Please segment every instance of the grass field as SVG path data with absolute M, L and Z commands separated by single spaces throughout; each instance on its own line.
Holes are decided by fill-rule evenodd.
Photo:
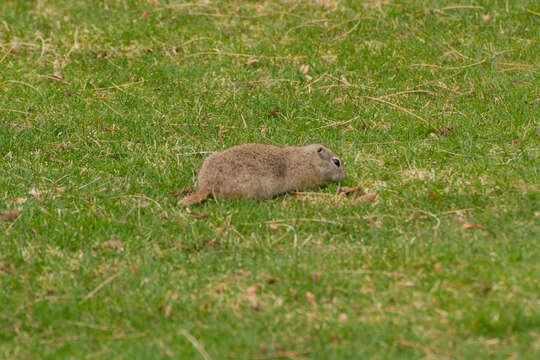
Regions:
M 299 359 L 535 359 L 540 355 L 540 9 L 536 0 L 423 1 L 417 0 L 208 1 L 182 2 L 154 0 L 13 1 L 0 2 L 0 359 L 72 358 Z M 341 155 L 348 175 L 342 186 L 360 186 L 377 196 L 374 202 L 340 194 L 337 183 L 267 201 L 209 201 L 187 210 L 178 206 L 180 189 L 192 185 L 194 176 L 207 153 L 245 142 L 291 145 L 323 143 Z

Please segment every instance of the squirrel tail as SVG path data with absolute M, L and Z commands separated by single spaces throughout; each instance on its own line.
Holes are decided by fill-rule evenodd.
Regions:
M 184 206 L 190 206 L 199 203 L 203 201 L 210 196 L 212 192 L 211 191 L 210 189 L 204 188 L 206 189 L 201 189 L 195 193 L 191 195 L 184 197 L 179 203 L 179 205 Z

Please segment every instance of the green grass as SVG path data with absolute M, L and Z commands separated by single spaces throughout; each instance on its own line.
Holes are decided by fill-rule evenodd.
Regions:
M 0 358 L 188 358 L 391 359 L 441 358 L 534 359 L 540 354 L 540 61 L 540 9 L 536 0 L 419 1 L 204 1 L 188 3 L 169 1 L 13 1 L 0 3 L 0 212 L 17 211 L 17 219 L 0 220 Z M 208 201 L 192 209 L 207 216 L 199 220 L 178 206 L 173 191 L 190 185 L 206 153 L 249 141 L 282 145 L 325 144 L 342 156 L 348 177 L 341 185 L 362 187 L 378 196 L 371 204 L 342 196 L 334 183 L 304 194 L 282 196 L 268 201 Z

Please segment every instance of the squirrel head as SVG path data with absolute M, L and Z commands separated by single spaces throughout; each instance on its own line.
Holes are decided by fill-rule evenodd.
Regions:
M 322 181 L 330 181 L 339 182 L 345 178 L 345 172 L 342 161 L 334 152 L 323 145 L 319 144 L 311 144 L 304 147 L 310 159 L 313 159 L 313 164 L 319 174 Z

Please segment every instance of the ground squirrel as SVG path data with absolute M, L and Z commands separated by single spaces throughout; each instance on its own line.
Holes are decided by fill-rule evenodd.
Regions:
M 299 147 L 288 147 L 282 148 L 271 145 L 250 143 L 232 147 L 223 151 L 214 153 L 205 160 L 198 175 L 197 184 L 197 192 L 181 200 L 180 205 L 189 206 L 200 202 L 211 196 L 227 198 L 237 197 L 244 198 L 267 199 L 283 193 L 315 187 L 327 181 L 339 182 L 345 178 L 345 173 L 342 162 L 334 152 L 322 145 L 315 144 Z

